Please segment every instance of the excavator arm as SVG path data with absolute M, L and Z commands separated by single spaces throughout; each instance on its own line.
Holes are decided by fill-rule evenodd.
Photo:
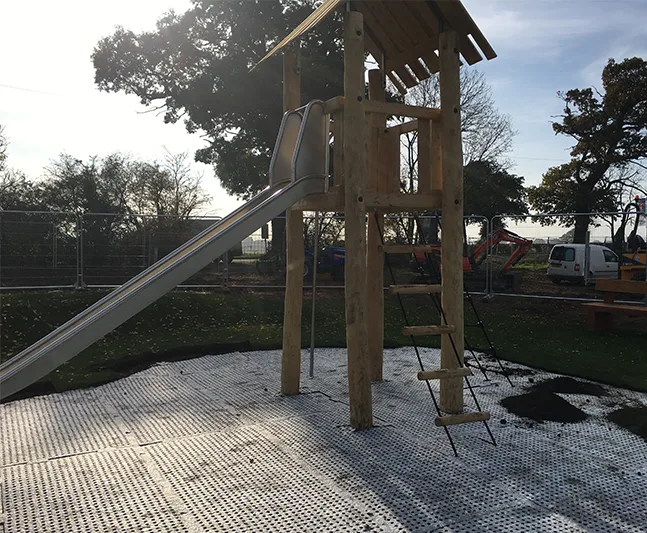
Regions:
M 473 260 L 478 264 L 482 263 L 485 257 L 488 249 L 495 246 L 500 243 L 506 242 L 518 245 L 503 266 L 503 271 L 507 272 L 527 254 L 531 248 L 533 241 L 525 238 L 515 233 L 504 228 L 498 228 L 493 232 L 482 242 L 477 245 L 472 254 Z

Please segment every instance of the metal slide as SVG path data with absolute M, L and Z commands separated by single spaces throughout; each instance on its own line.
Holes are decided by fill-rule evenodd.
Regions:
M 243 239 L 309 194 L 324 192 L 327 171 L 325 157 L 321 160 L 318 145 L 327 142 L 327 121 L 322 102 L 316 101 L 303 108 L 286 114 L 283 118 L 270 168 L 270 186 L 248 202 L 192 239 L 31 346 L 0 365 L 0 398 L 6 398 L 45 376 L 120 325 L 216 259 Z M 286 175 L 286 171 L 297 166 L 304 169 L 301 177 Z M 308 146 L 317 146 L 317 150 L 310 150 Z

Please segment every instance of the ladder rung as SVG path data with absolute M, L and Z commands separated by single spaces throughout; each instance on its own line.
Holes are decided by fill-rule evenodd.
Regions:
M 456 415 L 440 416 L 435 418 L 435 425 L 440 427 L 445 426 L 476 422 L 486 421 L 490 419 L 490 412 L 480 411 L 482 412 L 465 413 Z
M 472 373 L 470 369 L 465 367 L 453 369 L 439 369 L 430 371 L 426 371 L 418 372 L 417 376 L 418 380 L 442 379 L 451 378 L 463 377 L 468 376 L 472 376 Z
M 402 332 L 404 336 L 417 335 L 435 335 L 450 334 L 455 332 L 455 327 L 451 325 L 432 325 L 430 326 L 410 326 L 403 328 Z
M 437 284 L 414 284 L 412 285 L 391 285 L 389 288 L 390 292 L 394 294 L 436 294 L 441 292 L 441 285 Z
M 387 253 L 431 253 L 439 250 L 439 246 L 435 245 L 413 245 L 409 244 L 399 245 L 395 245 L 380 245 L 380 251 Z

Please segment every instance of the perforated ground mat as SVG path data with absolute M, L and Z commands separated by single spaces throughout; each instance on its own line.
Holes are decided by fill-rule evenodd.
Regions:
M 151 532 L 500 532 L 647 532 L 647 445 L 637 428 L 624 429 L 608 418 L 610 412 L 647 405 L 647 395 L 605 386 L 595 387 L 512 364 L 514 389 L 500 375 L 490 371 L 487 381 L 477 370 L 471 380 L 483 408 L 493 413 L 490 425 L 498 445 L 493 447 L 482 422 L 449 428 L 460 456 L 455 458 L 443 429 L 434 426 L 435 413 L 425 383 L 416 380 L 417 367 L 412 349 L 404 348 L 385 351 L 385 381 L 373 386 L 375 429 L 354 433 L 348 425 L 345 349 L 318 349 L 314 380 L 302 375 L 302 395 L 280 397 L 280 351 L 235 353 L 159 365 L 125 379 L 101 387 L 23 400 L 0 406 L 2 444 L 0 531 L 4 533 Z M 560 400 L 568 402 L 580 421 L 564 422 Z M 422 351 L 428 368 L 439 367 L 437 350 Z M 559 400 L 532 405 L 532 401 L 547 397 Z M 466 390 L 466 405 L 474 407 Z

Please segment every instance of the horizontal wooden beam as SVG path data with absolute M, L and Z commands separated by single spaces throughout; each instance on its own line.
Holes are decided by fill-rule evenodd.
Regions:
M 490 419 L 490 413 L 482 411 L 482 412 L 467 413 L 455 415 L 443 416 L 437 417 L 435 420 L 435 425 L 439 427 L 475 422 L 486 421 Z
M 406 210 L 421 211 L 441 209 L 441 191 L 432 191 L 431 193 L 425 194 L 378 193 L 368 193 L 365 200 L 367 207 L 380 208 L 390 211 Z
M 400 116 L 430 120 L 435 121 L 439 121 L 441 116 L 440 109 L 417 106 L 411 106 L 406 104 L 386 102 L 375 100 L 364 100 L 364 107 L 366 113 L 373 113 Z M 343 110 L 344 104 L 344 96 L 338 96 L 327 100 L 324 104 L 325 112 L 329 114 Z
M 388 253 L 431 253 L 440 249 L 439 245 L 416 245 L 406 244 L 402 245 L 398 244 L 389 244 L 387 245 L 381 245 L 381 251 Z
M 418 381 L 419 380 L 444 379 L 451 378 L 471 376 L 472 374 L 471 370 L 466 367 L 464 367 L 453 369 L 439 369 L 430 371 L 426 371 L 418 372 L 417 377 Z
M 338 111 L 343 110 L 344 102 L 344 96 L 338 96 L 332 98 L 328 100 L 324 103 L 324 107 L 325 113 L 329 114 L 334 113 Z
M 402 329 L 402 334 L 406 336 L 415 335 L 436 335 L 451 334 L 455 332 L 456 330 L 455 326 L 451 325 L 439 326 L 441 325 L 432 325 L 428 326 L 409 326 Z
M 428 194 L 371 193 L 366 193 L 363 199 L 367 208 L 379 208 L 389 212 L 410 211 L 421 211 L 441 209 L 441 194 L 439 190 Z M 343 192 L 312 194 L 294 204 L 292 209 L 304 211 L 331 211 L 340 212 L 344 211 L 344 199 Z
M 414 118 L 418 118 L 432 120 L 440 120 L 440 109 L 406 105 L 406 104 L 365 100 L 365 112 L 380 113 L 390 115 L 402 116 Z
M 647 295 L 647 282 L 642 281 L 624 280 L 601 279 L 596 281 L 595 289 L 599 291 Z M 644 265 L 641 267 L 644 272 Z
M 388 130 L 400 135 L 412 132 L 418 130 L 418 121 L 419 120 L 415 119 L 410 121 L 387 128 Z
M 437 294 L 441 292 L 441 284 L 413 284 L 411 285 L 391 285 L 388 290 L 393 294 Z

